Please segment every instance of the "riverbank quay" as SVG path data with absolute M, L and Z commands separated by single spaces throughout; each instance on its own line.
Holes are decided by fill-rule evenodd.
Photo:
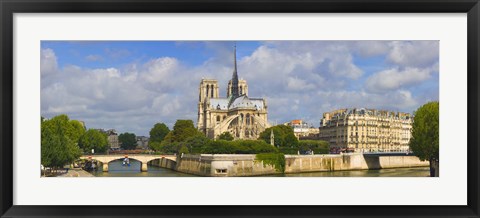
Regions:
M 369 154 L 347 153 L 345 154 L 308 155 L 285 155 L 286 164 L 285 169 L 285 173 L 294 173 L 317 172 L 337 171 L 360 170 L 372 170 L 387 169 L 400 168 L 423 167 L 429 166 L 429 161 L 422 161 L 416 156 L 409 154 L 389 154 L 375 153 Z
M 58 177 L 95 177 L 95 176 L 80 168 L 72 168 L 74 169 L 69 169 L 68 172 L 57 176 Z
M 348 153 L 346 154 L 305 155 L 285 155 L 285 161 L 284 172 L 280 172 L 273 166 L 256 159 L 256 154 L 200 154 L 194 155 L 186 154 L 179 156 L 175 162 L 165 159 L 152 161 L 150 164 L 157 166 L 171 169 L 179 172 L 201 176 L 214 177 L 231 177 L 260 176 L 282 174 L 304 173 L 315 172 L 325 172 L 359 170 L 372 170 L 402 168 L 423 167 L 429 167 L 429 161 L 421 161 L 415 156 L 407 154 L 372 154 Z

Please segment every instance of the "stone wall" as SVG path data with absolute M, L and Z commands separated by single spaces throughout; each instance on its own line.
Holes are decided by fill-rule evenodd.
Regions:
M 212 154 L 190 155 L 184 154 L 181 158 L 177 158 L 177 165 L 176 170 L 180 172 L 188 173 L 203 176 L 227 177 L 244 176 L 256 176 L 272 174 L 277 174 L 280 173 L 276 171 L 273 166 L 269 165 L 264 166 L 262 161 L 255 161 L 255 155 L 243 154 Z
M 150 165 L 157 166 L 174 170 L 176 169 L 176 162 L 172 160 L 166 158 L 162 158 L 160 159 L 156 159 L 149 162 Z
M 417 156 L 405 155 L 394 155 L 390 156 L 355 154 L 339 154 L 337 155 L 285 155 L 286 162 L 285 173 L 317 172 L 326 171 L 355 170 L 382 169 L 390 168 L 413 167 L 429 166 L 429 161 L 420 161 Z
M 272 165 L 264 165 L 262 161 L 255 161 L 255 154 L 209 154 L 193 155 L 185 154 L 177 158 L 177 162 L 164 158 L 151 161 L 150 164 L 175 170 L 180 172 L 202 176 L 227 177 L 256 176 L 279 174 Z M 429 166 L 429 161 L 421 161 L 415 156 L 398 154 L 389 156 L 380 155 L 348 154 L 326 155 L 285 155 L 285 173 L 319 172 L 324 171 L 358 170 L 379 169 L 409 167 L 420 167 Z

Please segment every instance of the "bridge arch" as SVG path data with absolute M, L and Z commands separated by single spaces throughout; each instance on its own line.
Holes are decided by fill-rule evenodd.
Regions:
M 167 162 L 171 163 L 167 166 L 176 165 L 176 156 L 172 155 L 149 155 L 139 154 L 135 154 L 133 155 L 127 155 L 129 159 L 138 160 L 141 164 L 141 171 L 144 172 L 148 171 L 148 163 L 152 161 L 152 160 L 161 159 L 165 159 L 170 161 Z M 122 160 L 125 158 L 125 154 L 114 154 L 112 155 L 85 155 L 80 157 L 80 159 L 92 160 L 96 160 L 98 162 L 102 163 L 102 167 L 104 172 L 108 172 L 108 164 L 113 161 L 118 160 Z
M 160 167 L 175 170 L 176 168 L 177 161 L 166 158 L 162 157 L 160 158 L 156 158 L 148 161 L 147 164 L 147 165 L 149 164 Z

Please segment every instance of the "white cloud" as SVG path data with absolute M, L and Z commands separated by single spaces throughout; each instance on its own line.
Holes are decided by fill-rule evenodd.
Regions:
M 391 49 L 388 55 L 388 60 L 393 63 L 398 65 L 401 67 L 427 67 L 439 61 L 439 41 L 395 41 L 390 43 Z
M 41 51 L 41 55 L 40 68 L 42 77 L 45 76 L 56 73 L 58 69 L 57 68 L 57 58 L 53 50 L 48 48 L 46 49 L 42 49 Z
M 411 112 L 427 99 L 438 98 L 438 86 L 424 88 L 423 94 L 416 93 L 413 88 L 421 85 L 433 78 L 439 80 L 433 73 L 438 72 L 438 57 L 427 55 L 420 62 L 406 58 L 412 48 L 396 42 L 379 41 L 339 42 L 319 41 L 275 41 L 263 43 L 250 53 L 245 53 L 239 46 L 238 69 L 239 77 L 248 81 L 250 97 L 266 97 L 269 108 L 269 121 L 281 123 L 294 119 L 304 119 L 317 126 L 323 112 L 346 107 L 362 107 L 394 110 Z M 72 65 L 59 69 L 55 52 L 51 49 L 41 49 L 42 71 L 41 91 L 42 115 L 49 117 L 65 112 L 74 119 L 82 119 L 90 128 L 115 128 L 121 132 L 129 131 L 139 134 L 148 134 L 149 129 L 157 122 L 164 122 L 172 126 L 177 119 L 191 119 L 196 123 L 197 115 L 198 87 L 202 77 L 217 79 L 219 83 L 221 96 L 225 96 L 227 83 L 231 77 L 233 69 L 232 42 L 210 43 L 205 46 L 214 50 L 214 55 L 203 63 L 191 66 L 174 57 L 155 57 L 145 62 L 136 61 L 119 66 L 93 69 Z M 371 76 L 355 63 L 358 57 L 366 58 L 376 56 L 383 58 L 389 65 Z M 111 50 L 112 59 L 122 57 L 122 52 L 115 56 Z M 423 53 L 431 53 L 427 45 Z M 196 46 L 188 43 L 180 46 Z M 129 55 L 128 51 L 124 50 L 123 55 Z M 415 41 L 413 45 L 424 45 Z
M 302 91 L 311 90 L 315 88 L 315 85 L 311 84 L 306 81 L 302 79 L 292 77 L 288 77 L 287 80 L 287 89 L 293 91 Z
M 166 57 L 162 57 L 164 58 L 160 58 L 152 60 L 146 63 L 143 67 L 145 71 L 142 75 L 142 79 L 149 83 L 157 83 L 161 82 L 165 85 L 170 82 L 166 80 L 173 76 L 179 65 L 178 61 L 174 58 Z
M 394 90 L 404 87 L 420 83 L 431 78 L 432 69 L 427 68 L 423 69 L 415 68 L 408 68 L 401 70 L 398 68 L 394 68 L 392 69 L 388 69 L 375 74 L 369 77 L 366 82 L 366 86 L 367 90 L 375 92 L 379 92 L 383 91 Z
M 42 56 L 50 68 L 42 69 L 42 73 L 47 70 L 55 69 L 59 72 L 47 78 L 42 78 L 41 85 L 41 96 L 42 116 L 51 117 L 59 114 L 66 113 L 74 119 L 84 120 L 90 128 L 115 128 L 121 131 L 137 132 L 146 134 L 153 124 L 157 122 L 174 123 L 176 119 L 182 118 L 196 120 L 197 83 L 200 79 L 192 79 L 193 69 L 188 69 L 184 72 L 177 59 L 166 57 L 154 59 L 138 67 L 135 63 L 128 65 L 124 68 L 104 68 L 90 69 L 72 65 L 68 65 L 62 69 L 58 69 L 55 54 L 53 50 L 49 49 L 42 52 Z
M 388 52 L 389 48 L 388 41 L 357 41 L 352 43 L 352 50 L 356 53 L 364 57 L 368 57 L 382 55 Z

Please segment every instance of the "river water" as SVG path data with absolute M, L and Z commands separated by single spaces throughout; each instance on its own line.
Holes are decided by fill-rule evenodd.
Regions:
M 429 177 L 429 167 L 417 167 L 415 168 L 402 168 L 392 169 L 370 170 L 345 171 L 323 172 L 304 173 L 290 174 L 272 175 L 272 177 Z M 130 159 L 130 166 L 122 166 L 122 160 L 118 160 L 110 162 L 109 167 L 109 172 L 102 172 L 101 166 L 97 171 L 91 173 L 95 176 L 100 177 L 197 177 L 194 175 L 182 173 L 168 169 L 150 165 L 148 167 L 148 172 L 141 172 L 141 163 L 138 161 Z

